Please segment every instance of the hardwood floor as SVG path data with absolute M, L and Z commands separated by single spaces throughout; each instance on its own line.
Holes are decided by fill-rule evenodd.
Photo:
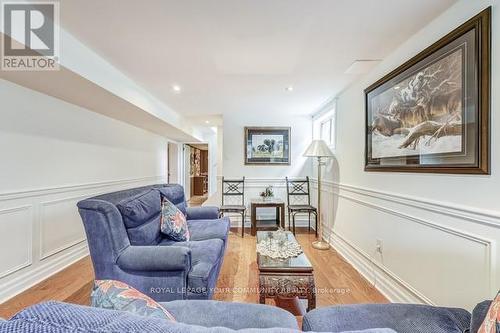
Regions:
M 5 318 L 9 318 L 16 313 L 27 306 L 48 300 L 53 300 L 64 301 L 79 304 L 87 305 L 89 302 L 89 296 L 92 286 L 94 274 L 90 257 L 87 256 L 63 270 L 4 303 L 0 304 L 0 317 Z
M 381 294 L 348 263 L 333 250 L 319 251 L 312 248 L 311 243 L 315 238 L 314 234 L 310 234 L 301 230 L 296 237 L 314 267 L 315 284 L 318 291 L 317 296 L 317 307 L 339 304 L 366 303 L 388 303 L 387 299 Z M 214 298 L 218 300 L 254 303 L 258 303 L 258 294 L 254 291 L 258 290 L 258 269 L 256 261 L 256 240 L 248 232 L 243 239 L 235 229 L 230 236 L 230 242 L 218 282 L 217 291 Z M 279 305 L 286 308 L 296 315 L 300 315 L 298 308 L 290 308 L 290 302 L 282 301 Z M 272 300 L 266 300 L 267 304 L 272 304 Z
M 205 196 L 192 196 L 188 202 L 187 203 L 188 206 L 190 207 L 194 207 L 201 206 L 207 199 L 208 198 L 207 195 L 203 195 Z
M 315 282 L 318 290 L 317 297 L 317 307 L 339 304 L 362 303 L 385 303 L 387 300 L 334 251 L 318 251 L 309 246 L 314 238 L 312 234 L 303 231 L 297 234 L 297 238 L 314 267 Z M 230 234 L 228 247 L 214 297 L 217 300 L 253 303 L 258 303 L 258 272 L 256 260 L 255 238 L 250 235 L 249 230 L 242 239 L 239 231 L 235 229 Z M 55 275 L 0 305 L 0 317 L 9 318 L 23 308 L 32 304 L 47 300 L 56 300 L 85 305 L 89 304 L 89 296 L 92 285 L 93 271 L 90 258 L 86 257 Z M 303 312 L 296 300 L 279 300 L 278 305 L 294 313 L 300 322 Z M 273 304 L 272 300 L 268 300 L 266 304 Z

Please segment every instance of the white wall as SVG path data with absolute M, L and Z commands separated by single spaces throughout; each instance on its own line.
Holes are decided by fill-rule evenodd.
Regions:
M 310 175 L 311 169 L 311 164 L 309 160 L 302 156 L 312 139 L 312 118 L 308 116 L 292 115 L 262 112 L 242 113 L 224 114 L 223 123 L 223 155 L 222 176 L 229 178 L 237 178 L 246 177 L 245 193 L 247 204 L 249 199 L 258 197 L 260 192 L 264 190 L 266 186 L 270 185 L 274 187 L 275 195 L 286 201 L 285 176 L 293 177 Z M 276 126 L 291 127 L 291 164 L 286 166 L 264 165 L 244 165 L 244 147 L 245 143 L 244 132 L 244 126 L 253 127 Z M 220 181 L 218 187 L 220 193 Z M 263 209 L 263 215 L 267 215 Z M 220 202 L 220 195 L 218 201 Z
M 101 193 L 158 182 L 165 181 L 167 154 L 167 139 L 34 91 L 0 80 L 0 302 L 47 277 L 88 253 L 83 227 L 75 204 L 86 197 Z
M 456 4 L 402 45 L 367 76 L 353 85 L 339 96 L 337 107 L 338 135 L 336 158 L 330 165 L 326 176 L 329 180 L 325 189 L 325 205 L 328 205 L 327 232 L 333 245 L 372 281 L 377 277 L 377 286 L 394 301 L 423 302 L 472 308 L 479 300 L 493 297 L 500 287 L 500 255 L 497 243 L 500 239 L 500 162 L 498 152 L 500 127 L 499 108 L 500 70 L 499 66 L 500 8 L 498 1 L 476 0 L 462 0 Z M 491 4 L 493 8 L 491 132 L 491 176 L 364 172 L 364 97 L 362 90 Z M 375 255 L 376 238 L 383 241 L 383 256 Z
M 208 162 L 209 166 L 208 173 L 209 177 L 208 178 L 208 196 L 214 195 L 217 190 L 217 185 L 218 163 L 218 148 L 219 150 L 218 143 L 218 128 L 214 128 L 217 130 L 207 137 L 208 149 Z M 222 147 L 219 148 L 222 149 Z
M 302 156 L 312 139 L 312 121 L 310 116 L 302 116 L 282 114 L 271 114 L 263 112 L 254 112 L 254 113 L 242 115 L 237 113 L 225 114 L 223 129 L 224 134 L 223 143 L 223 175 L 227 177 L 240 177 L 244 176 L 248 178 L 268 179 L 283 178 L 287 176 L 309 175 L 310 165 L 307 158 Z M 277 126 L 286 127 L 291 126 L 291 164 L 284 166 L 252 165 L 244 165 L 244 126 L 253 127 Z

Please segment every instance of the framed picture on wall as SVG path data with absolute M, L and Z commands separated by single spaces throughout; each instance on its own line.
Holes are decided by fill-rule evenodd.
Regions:
M 244 160 L 246 165 L 290 165 L 290 127 L 245 127 L 245 153 Z
M 466 173 L 489 174 L 489 127 L 490 105 L 490 83 L 491 9 L 488 8 L 453 31 L 369 87 L 365 91 L 366 134 L 365 171 L 421 172 L 442 173 Z

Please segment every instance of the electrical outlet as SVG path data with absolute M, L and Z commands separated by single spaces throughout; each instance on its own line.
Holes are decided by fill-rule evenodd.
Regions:
M 380 239 L 376 239 L 376 251 L 381 254 L 382 254 L 383 250 L 383 241 Z

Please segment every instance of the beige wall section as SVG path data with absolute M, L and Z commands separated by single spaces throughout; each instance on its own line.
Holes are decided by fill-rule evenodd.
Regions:
M 0 302 L 50 275 L 86 254 L 87 250 L 84 230 L 75 204 L 86 197 L 101 193 L 165 181 L 167 154 L 167 140 L 162 137 L 51 97 L 16 85 L 0 79 L 0 99 L 2 104 L 0 115 Z
M 500 128 L 499 107 L 500 71 L 499 65 L 500 7 L 498 1 L 477 1 L 461 0 L 402 45 L 371 72 L 340 95 L 337 102 L 338 139 L 335 160 L 328 166 L 325 178 L 329 180 L 325 186 L 324 205 L 328 211 L 326 219 L 328 236 L 337 249 L 348 258 L 391 299 L 397 301 L 423 302 L 471 308 L 482 299 L 493 297 L 500 287 L 500 256 L 498 245 L 500 238 L 500 161 L 498 157 Z M 493 6 L 491 133 L 491 176 L 364 172 L 364 88 L 401 64 L 485 8 L 489 5 Z M 383 241 L 383 256 L 377 255 L 375 249 L 377 239 Z

